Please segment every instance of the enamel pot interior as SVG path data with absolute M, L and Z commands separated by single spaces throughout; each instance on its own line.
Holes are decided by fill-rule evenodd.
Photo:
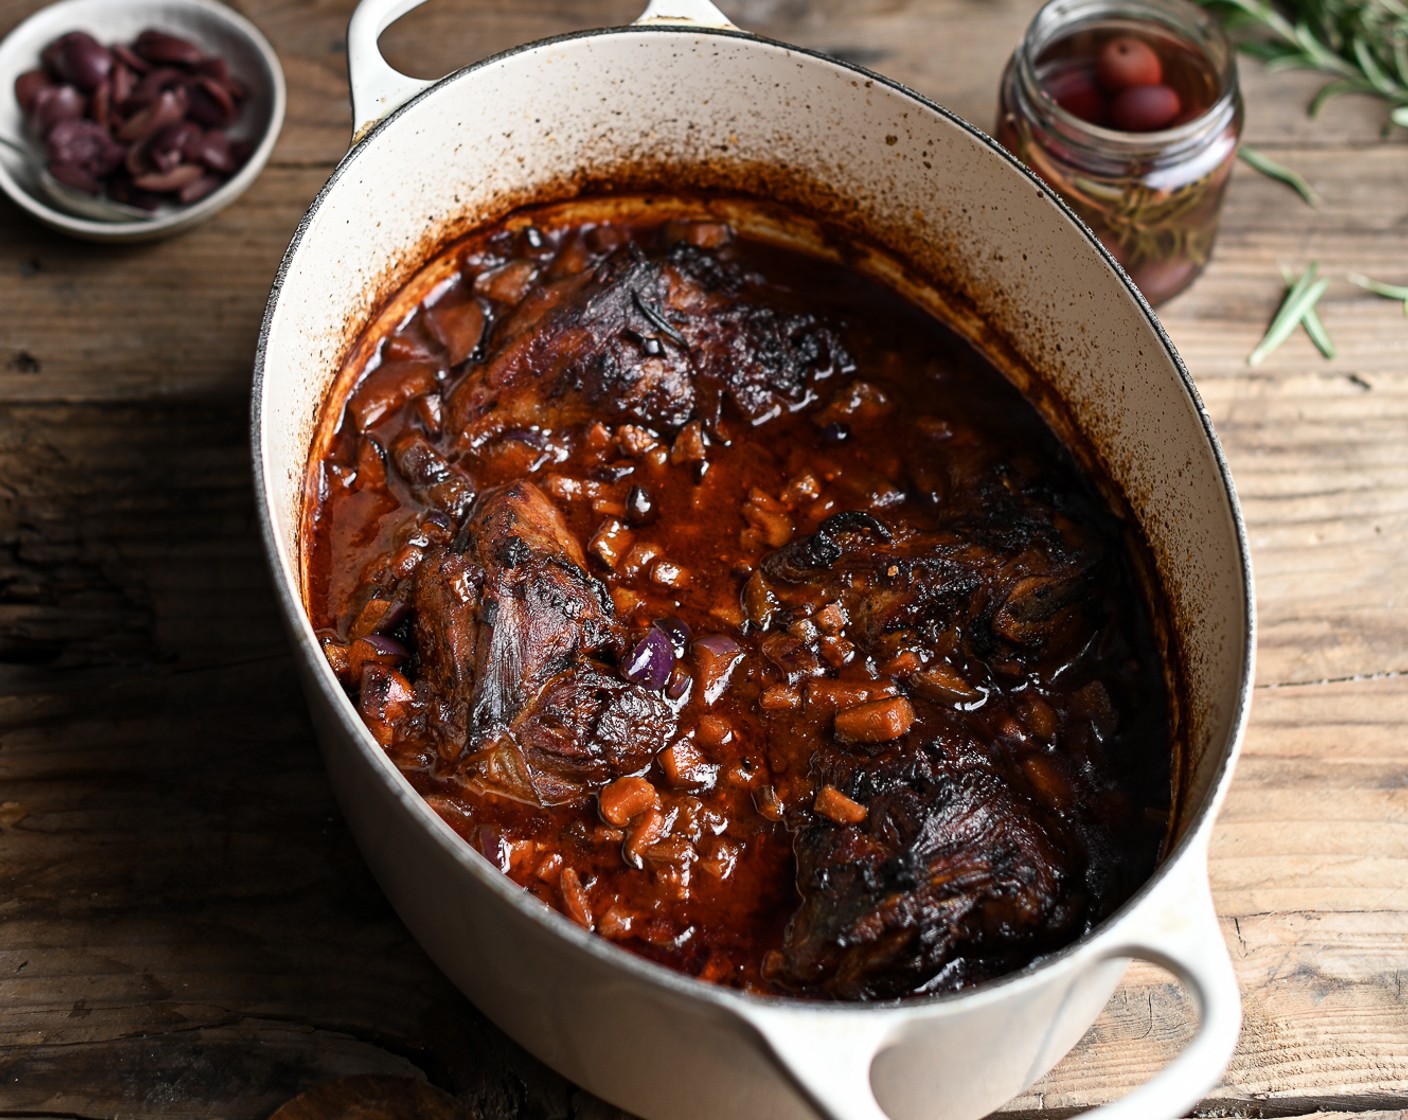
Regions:
M 1203 874 L 1206 840 L 1245 721 L 1252 649 L 1250 573 L 1231 484 L 1196 392 L 1151 311 L 1093 238 L 1049 192 L 982 134 L 910 92 L 845 64 L 737 33 L 660 25 L 573 36 L 511 51 L 446 79 L 390 117 L 352 149 L 300 225 L 272 292 L 255 371 L 255 452 L 266 543 L 330 773 L 354 833 L 382 887 L 438 964 L 501 1026 L 568 1076 L 630 1110 L 653 1116 L 806 1116 L 814 1113 L 769 1056 L 772 1025 L 802 1014 L 842 1051 L 933 1025 L 923 1053 L 876 1063 L 874 1088 L 893 1117 L 978 1117 L 1029 1084 L 1080 1037 L 1116 984 L 1123 965 L 1100 956 L 1120 928 Z M 850 1009 L 739 997 L 635 959 L 543 909 L 463 844 L 410 789 L 363 727 L 322 657 L 301 607 L 299 539 L 305 467 L 319 409 L 345 354 L 376 309 L 439 245 L 524 203 L 605 188 L 694 188 L 755 195 L 801 210 L 902 262 L 895 282 L 941 289 L 943 307 L 969 334 L 1003 352 L 1019 382 L 1038 369 L 1041 379 L 1025 386 L 1097 469 L 1117 485 L 1144 531 L 1170 607 L 1183 690 L 1178 827 L 1171 855 L 1150 885 L 1090 939 L 1033 971 L 959 996 L 885 1009 Z

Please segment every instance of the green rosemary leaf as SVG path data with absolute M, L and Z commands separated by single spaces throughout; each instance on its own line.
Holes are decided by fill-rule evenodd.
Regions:
M 1350 282 L 1375 294 L 1390 299 L 1403 301 L 1404 316 L 1408 318 L 1408 286 L 1393 285 L 1371 279 L 1360 274 L 1350 274 L 1348 278 Z
M 1222 18 L 1242 52 L 1262 60 L 1271 68 L 1297 67 L 1319 71 L 1333 79 L 1317 93 L 1307 110 L 1314 117 L 1332 97 L 1346 92 L 1365 93 L 1380 98 L 1389 110 L 1387 128 L 1408 128 L 1408 5 L 1402 0 L 1280 0 L 1275 4 L 1253 0 L 1197 0 Z
M 1311 186 L 1300 174 L 1247 145 L 1242 145 L 1238 153 L 1240 159 L 1258 172 L 1291 188 L 1310 206 L 1318 207 L 1319 199 Z
M 1352 41 L 1352 50 L 1361 70 L 1372 86 L 1387 99 L 1394 99 L 1400 91 L 1397 86 L 1383 69 L 1375 58 L 1370 47 L 1362 35 L 1355 35 Z
M 1392 50 L 1396 72 L 1399 80 L 1403 85 L 1408 86 L 1408 35 L 1399 35 L 1392 41 Z
M 1260 342 L 1247 359 L 1248 365 L 1256 365 L 1287 340 L 1297 327 L 1303 323 L 1307 310 L 1313 309 L 1328 287 L 1328 279 L 1315 279 L 1318 265 L 1312 261 L 1303 274 L 1290 287 L 1285 298 Z
M 1303 319 L 1303 324 L 1308 335 L 1324 357 L 1331 359 L 1336 357 L 1337 351 L 1324 326 L 1315 307 L 1311 306 L 1306 312 Z M 1328 280 L 1322 282 L 1328 286 Z
M 1303 65 L 1304 54 L 1295 48 L 1279 42 L 1252 40 L 1248 40 L 1240 49 L 1249 56 L 1257 59 L 1267 65 Z
M 1319 90 L 1307 108 L 1307 115 L 1312 118 L 1317 117 L 1329 99 L 1337 95 L 1347 93 L 1373 93 L 1372 87 L 1362 80 L 1340 79 L 1328 83 Z

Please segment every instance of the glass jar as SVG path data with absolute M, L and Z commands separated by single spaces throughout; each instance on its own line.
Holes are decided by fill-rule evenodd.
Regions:
M 1110 250 L 1152 304 L 1160 304 L 1186 288 L 1207 264 L 1215 237 L 1222 198 L 1238 146 L 1243 117 L 1234 53 L 1215 18 L 1185 0 L 1052 0 L 1039 11 L 1004 72 L 999 101 L 998 140 L 1058 192 Z

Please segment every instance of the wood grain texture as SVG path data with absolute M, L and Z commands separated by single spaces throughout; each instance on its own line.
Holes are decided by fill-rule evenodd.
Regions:
M 215 221 L 171 243 L 109 250 L 63 241 L 0 202 L 0 1116 L 264 1119 L 300 1091 L 346 1076 L 411 1077 L 453 1093 L 471 1116 L 616 1120 L 621 1114 L 563 1081 L 503 1037 L 440 977 L 387 907 L 336 813 L 295 685 L 257 540 L 247 444 L 249 372 L 264 299 L 293 226 L 344 150 L 349 127 L 342 42 L 351 0 L 239 0 L 279 49 L 290 85 L 289 118 L 272 163 L 251 191 Z M 1302 112 L 1319 79 L 1244 66 L 1249 142 L 1307 175 L 1324 201 L 1311 210 L 1279 185 L 1239 167 L 1209 272 L 1162 315 L 1216 423 L 1243 502 L 1256 567 L 1261 640 L 1252 727 L 1211 855 L 1212 883 L 1245 998 L 1246 1024 L 1237 1056 L 1201 1114 L 1380 1120 L 1408 1109 L 1408 655 L 1408 323 L 1399 307 L 1349 285 L 1350 270 L 1408 284 L 1408 133 L 1381 139 L 1382 109 L 1364 98 L 1339 98 L 1313 123 Z M 740 26 L 860 61 L 988 125 L 1000 68 L 1037 5 L 1035 0 L 722 0 Z M 1003 1115 L 1060 1118 L 1129 1090 L 1173 1055 L 1192 1033 L 1188 998 L 1157 969 L 1137 965 L 1083 1044 Z M 384 37 L 391 58 L 413 72 L 435 75 L 529 39 L 633 18 L 639 5 L 624 0 L 434 0 Z M 1340 351 L 1329 361 L 1297 336 L 1254 371 L 1244 364 L 1283 293 L 1278 271 L 1314 260 L 1333 281 L 1321 314 Z M 0 30 L 36 9 L 37 0 L 0 0 Z

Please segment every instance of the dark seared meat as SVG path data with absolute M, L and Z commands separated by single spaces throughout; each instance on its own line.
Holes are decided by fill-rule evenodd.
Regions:
M 492 736 L 468 761 L 462 770 L 474 785 L 536 804 L 555 805 L 577 801 L 616 778 L 646 767 L 674 730 L 675 714 L 660 695 L 625 681 L 599 663 L 586 661 L 548 681 L 511 725 Z
M 481 494 L 454 543 L 421 565 L 415 587 L 415 624 L 422 674 L 437 704 L 433 717 L 442 737 L 441 756 L 454 759 L 461 774 L 516 798 L 550 805 L 576 799 L 612 778 L 647 764 L 672 727 L 671 712 L 658 696 L 622 682 L 597 659 L 618 654 L 623 637 L 604 587 L 587 573 L 581 548 L 550 501 L 532 484 L 520 481 Z
M 813 533 L 797 538 L 762 559 L 760 571 L 767 588 L 783 609 L 770 624 L 780 628 L 838 602 L 847 616 L 846 636 L 874 653 L 906 644 L 917 650 L 949 649 L 958 635 L 963 652 L 976 666 L 1001 654 L 1059 664 L 1073 653 L 1087 623 L 1104 552 L 1104 545 L 1053 512 L 1031 504 L 1020 507 L 994 497 L 987 511 L 966 510 L 926 532 L 866 512 L 850 511 L 832 515 Z
M 556 283 L 502 323 L 491 358 L 462 382 L 449 400 L 450 430 L 471 447 L 493 433 L 533 423 L 557 429 L 590 420 L 637 422 L 664 434 L 676 431 L 699 412 L 717 415 L 721 395 L 730 398 L 744 416 L 755 422 L 806 401 L 809 378 L 845 366 L 848 361 L 835 335 L 810 315 L 785 313 L 747 299 L 748 277 L 739 270 L 684 244 L 649 254 L 632 242 L 606 259 L 590 273 Z
M 801 905 L 765 972 L 774 982 L 799 991 L 846 999 L 885 999 L 1000 974 L 1082 932 L 1088 913 L 1085 887 L 1090 854 L 1061 818 L 1001 777 L 992 752 L 979 747 L 955 702 L 1020 685 L 1033 669 L 1070 666 L 1095 620 L 1086 616 L 1102 554 L 1097 541 L 1070 528 L 1061 533 L 1053 512 L 1029 501 L 1019 508 L 994 493 L 985 512 L 967 508 L 929 532 L 865 512 L 842 512 L 763 559 L 760 570 L 774 607 L 765 628 L 792 632 L 825 609 L 841 612 L 844 637 L 878 658 L 903 648 L 914 663 L 898 672 L 905 694 L 894 705 L 905 724 L 859 725 L 862 742 L 846 742 L 841 723 L 810 758 L 812 785 L 836 790 L 866 811 L 855 824 L 810 812 L 798 814 L 794 843 Z
M 978 747 L 923 740 L 915 735 L 871 758 L 831 746 L 813 760 L 815 777 L 869 808 L 860 825 L 842 825 L 814 815 L 796 833 L 797 880 L 803 903 L 788 926 L 782 948 L 767 964 L 768 977 L 788 987 L 844 999 L 885 999 L 1001 973 L 1028 960 L 1034 950 L 1063 944 L 1080 931 L 1085 901 L 1079 844 L 1066 828 L 1004 782 Z

